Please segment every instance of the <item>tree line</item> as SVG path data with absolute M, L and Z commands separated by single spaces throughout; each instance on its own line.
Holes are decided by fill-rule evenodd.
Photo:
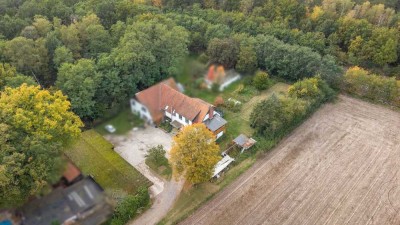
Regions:
M 266 70 L 271 75 L 294 81 L 319 74 L 332 85 L 337 86 L 342 72 L 339 65 L 351 66 L 356 65 L 389 75 L 399 75 L 400 36 L 399 31 L 400 15 L 395 1 L 383 1 L 363 2 L 347 0 L 323 0 L 306 2 L 294 0 L 279 1 L 275 0 L 227 0 L 223 1 L 207 0 L 154 0 L 150 1 L 104 0 L 62 0 L 40 1 L 36 0 L 14 1 L 8 0 L 3 2 L 0 12 L 0 60 L 15 67 L 18 73 L 26 76 L 27 82 L 34 80 L 46 88 L 52 87 L 63 91 L 72 103 L 72 108 L 84 121 L 89 122 L 117 109 L 127 101 L 135 92 L 177 72 L 182 59 L 189 54 L 199 54 L 210 63 L 219 63 L 228 68 L 236 68 L 240 73 L 251 74 L 258 69 Z

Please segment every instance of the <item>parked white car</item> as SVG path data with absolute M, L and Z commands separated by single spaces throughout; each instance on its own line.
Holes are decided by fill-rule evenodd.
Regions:
M 105 128 L 109 133 L 113 133 L 117 130 L 116 129 L 113 125 L 109 124 L 110 125 L 106 125 Z

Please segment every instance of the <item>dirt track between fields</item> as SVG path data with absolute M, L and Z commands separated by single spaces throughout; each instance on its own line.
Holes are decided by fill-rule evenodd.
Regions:
M 325 105 L 274 149 L 264 158 L 257 161 L 254 166 L 247 171 L 181 224 L 216 224 L 220 225 L 267 224 L 400 224 L 400 113 L 372 104 L 341 95 L 337 103 Z

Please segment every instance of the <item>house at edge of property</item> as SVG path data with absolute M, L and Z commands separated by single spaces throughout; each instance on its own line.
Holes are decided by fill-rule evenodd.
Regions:
M 171 125 L 177 128 L 196 123 L 203 123 L 216 135 L 217 139 L 223 135 L 226 129 L 226 125 L 227 121 L 223 119 L 219 113 L 215 111 L 215 107 L 212 105 L 200 99 L 187 96 L 180 92 L 178 86 L 173 78 L 169 78 L 146 89 L 135 94 L 135 97 L 130 101 L 132 112 L 138 115 L 150 124 L 156 125 L 167 119 L 171 121 Z

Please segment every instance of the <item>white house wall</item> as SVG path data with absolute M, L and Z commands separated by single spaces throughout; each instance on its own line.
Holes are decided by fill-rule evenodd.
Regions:
M 217 134 L 216 139 L 219 139 L 224 133 L 224 131 L 221 131 Z
M 208 118 L 209 120 L 209 113 L 207 113 L 203 120 L 203 122 L 207 120 Z M 219 115 L 220 117 L 220 114 L 214 110 L 214 111 L 213 115 L 216 116 L 214 115 Z
M 166 111 L 165 112 L 165 116 L 171 119 L 171 121 L 177 120 L 175 121 L 177 121 L 183 125 L 185 126 L 188 125 L 192 124 L 192 121 L 191 120 L 187 120 L 189 121 L 187 124 L 186 119 L 183 115 L 181 120 L 179 117 L 179 114 L 175 112 L 175 115 L 171 115 L 171 113 Z
M 235 75 L 237 76 L 233 77 L 230 79 L 226 81 L 221 85 L 220 84 L 219 91 L 222 91 L 231 84 L 236 81 L 240 79 L 242 77 L 239 75 Z
M 131 99 L 130 103 L 132 112 L 133 113 L 138 115 L 143 119 L 149 122 L 149 123 L 153 123 L 152 118 L 149 111 L 146 106 L 145 106 L 134 99 Z

